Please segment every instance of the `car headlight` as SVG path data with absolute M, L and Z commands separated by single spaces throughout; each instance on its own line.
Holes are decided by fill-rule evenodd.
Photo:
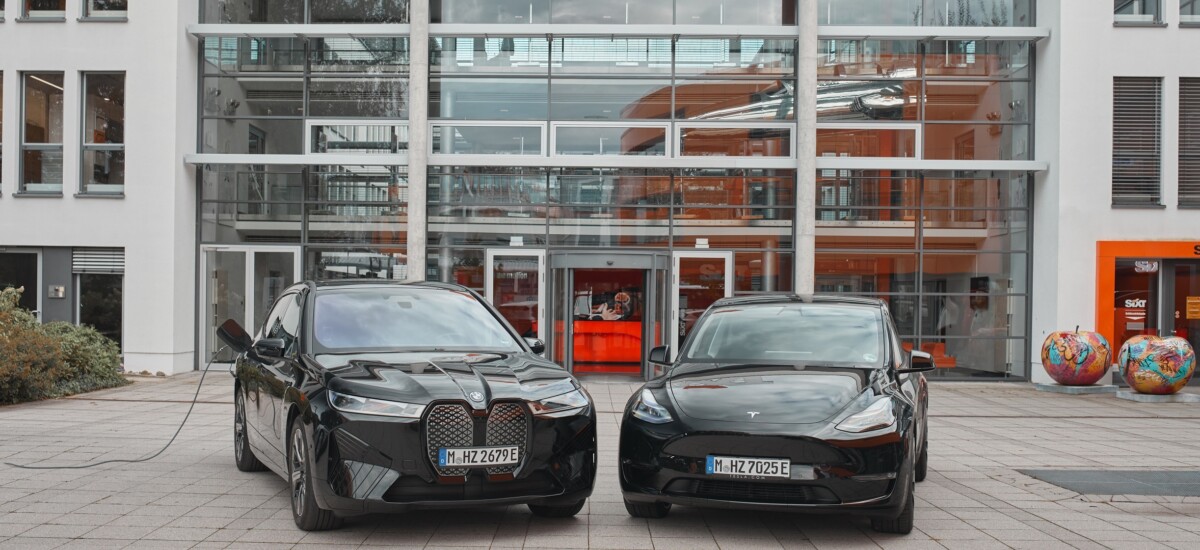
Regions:
M 648 389 L 643 389 L 639 397 L 632 410 L 632 415 L 636 418 L 643 421 L 654 424 L 664 424 L 674 420 L 667 409 L 657 402 L 652 392 Z
M 578 413 L 590 404 L 590 400 L 581 388 L 569 392 L 537 401 L 528 402 L 535 416 L 556 418 L 568 416 Z
M 426 406 L 421 405 L 368 398 L 338 393 L 331 390 L 327 390 L 329 401 L 332 407 L 343 412 L 374 415 L 418 419 L 422 416 Z
M 896 422 L 896 417 L 893 411 L 894 407 L 892 399 L 886 397 L 877 400 L 861 411 L 846 418 L 836 426 L 838 430 L 851 433 L 860 433 L 889 427 Z

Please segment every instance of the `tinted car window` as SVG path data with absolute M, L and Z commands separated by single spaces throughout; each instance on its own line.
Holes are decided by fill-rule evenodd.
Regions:
M 818 363 L 844 363 L 848 365 L 882 365 L 884 345 L 883 321 L 878 309 L 868 307 L 818 304 L 786 304 L 760 306 L 732 307 L 715 310 L 703 318 L 684 354 L 686 360 L 694 362 L 744 362 L 748 361 Z
M 469 294 L 436 289 L 410 288 L 349 289 L 323 292 L 315 299 L 314 326 L 315 352 L 320 353 L 368 350 L 421 349 L 448 349 L 502 351 L 521 351 L 513 337 L 485 307 Z
M 297 339 L 299 328 L 301 308 L 298 303 L 299 294 L 291 294 L 281 297 L 269 314 L 260 332 L 260 338 L 266 338 L 283 339 L 285 355 L 291 355 L 296 351 Z

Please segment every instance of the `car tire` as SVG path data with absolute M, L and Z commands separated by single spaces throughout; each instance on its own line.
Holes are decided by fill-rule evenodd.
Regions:
M 243 472 L 255 472 L 267 470 L 265 466 L 254 454 L 248 442 L 247 431 L 248 427 L 245 406 L 245 399 L 242 391 L 239 387 L 235 392 L 234 441 L 235 461 L 238 469 Z
M 913 528 L 915 503 L 915 485 L 910 484 L 910 490 L 903 509 L 897 517 L 893 518 L 871 518 L 871 524 L 873 529 L 879 533 L 901 534 L 905 535 L 910 533 Z
M 624 504 L 629 515 L 636 518 L 646 518 L 657 519 L 667 516 L 671 508 L 671 504 L 656 502 L 652 503 L 640 502 L 633 502 L 628 500 L 624 500 Z
M 320 508 L 314 498 L 311 471 L 312 466 L 306 442 L 305 428 L 301 421 L 297 420 L 291 426 L 287 449 L 288 480 L 290 487 L 290 500 L 293 518 L 298 528 L 305 531 L 322 531 L 339 528 L 343 520 L 330 511 Z
M 928 471 L 928 442 L 926 441 L 923 445 L 917 461 L 915 467 L 914 477 L 916 482 L 921 482 L 926 479 Z
M 566 505 L 541 505 L 529 504 L 528 507 L 532 513 L 536 516 L 547 518 L 566 518 L 573 517 L 581 511 L 587 499 L 583 499 L 575 503 Z

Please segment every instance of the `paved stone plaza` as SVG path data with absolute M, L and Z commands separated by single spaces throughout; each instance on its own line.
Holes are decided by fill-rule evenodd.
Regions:
M 231 377 L 220 370 L 209 374 L 192 418 L 171 450 L 149 463 L 109 465 L 87 470 L 22 470 L 0 464 L 0 548 L 344 548 L 384 546 L 395 548 L 629 548 L 633 549 L 826 548 L 1200 548 L 1200 497 L 1080 495 L 1020 474 L 1017 470 L 1075 469 L 1200 471 L 1200 404 L 1139 404 L 1106 396 L 1070 396 L 1037 392 L 1028 384 L 934 383 L 931 398 L 931 474 L 917 489 L 916 530 L 909 536 L 878 535 L 863 518 L 715 511 L 678 507 L 664 520 L 632 519 L 625 514 L 616 480 L 617 416 L 635 384 L 593 377 L 585 382 L 599 404 L 602 467 L 594 496 L 579 517 L 566 520 L 534 519 L 523 506 L 355 518 L 336 532 L 306 533 L 293 527 L 284 480 L 271 473 L 242 474 L 233 465 Z M 198 373 L 168 379 L 140 379 L 132 386 L 67 399 L 0 408 L 0 460 L 18 463 L 74 464 L 102 459 L 140 457 L 157 450 L 174 432 L 200 379 Z

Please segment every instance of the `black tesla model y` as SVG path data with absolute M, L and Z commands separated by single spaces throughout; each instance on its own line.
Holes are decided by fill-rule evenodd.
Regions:
M 481 296 L 460 286 L 431 283 L 305 283 L 289 287 L 276 301 L 253 339 L 233 321 L 227 321 L 217 332 L 237 352 L 234 431 L 236 464 L 243 472 L 269 468 L 289 481 L 293 517 L 302 530 L 334 529 L 344 516 L 420 508 L 525 503 L 537 515 L 559 517 L 576 515 L 592 492 L 596 468 L 596 416 L 590 397 L 567 371 L 541 357 L 542 342 L 523 340 Z
M 922 372 L 934 369 L 928 354 L 904 351 L 883 301 L 849 298 L 778 296 L 724 299 L 714 304 L 701 318 L 664 375 L 645 384 L 627 403 L 621 427 L 619 472 L 626 508 L 634 517 L 664 517 L 673 504 L 751 509 L 857 513 L 870 516 L 875 530 L 906 534 L 913 528 L 914 482 L 923 480 L 927 466 L 926 420 L 927 386 Z M 667 348 L 654 348 L 649 360 L 667 365 Z

